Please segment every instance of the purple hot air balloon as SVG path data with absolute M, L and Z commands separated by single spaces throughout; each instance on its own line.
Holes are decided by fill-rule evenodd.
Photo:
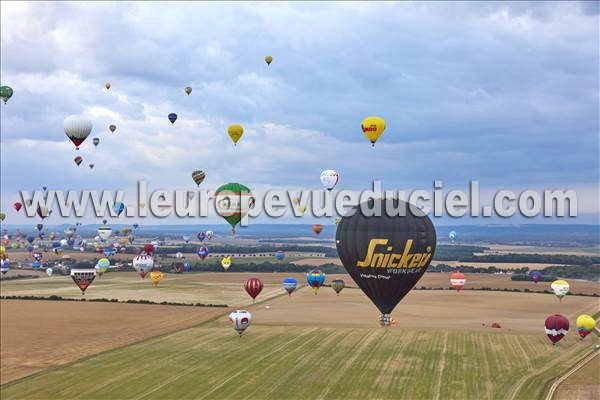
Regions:
M 203 241 L 206 237 L 206 235 L 204 231 L 200 231 L 197 235 L 198 241 L 199 239 L 202 243 Z
M 207 247 L 205 246 L 200 246 L 197 251 L 197 255 L 203 260 L 206 258 L 209 253 L 209 251 Z
M 540 280 L 542 275 L 541 272 L 537 271 L 532 271 L 530 274 L 531 279 L 537 284 Z

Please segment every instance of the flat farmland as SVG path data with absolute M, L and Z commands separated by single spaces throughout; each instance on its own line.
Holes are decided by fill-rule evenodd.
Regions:
M 255 274 L 225 273 L 166 274 L 162 282 L 155 288 L 147 276 L 143 279 L 133 272 L 109 272 L 100 277 L 97 277 L 86 291 L 85 298 L 90 299 L 105 298 L 109 299 L 130 300 L 144 300 L 156 302 L 200 303 L 205 304 L 222 304 L 237 307 L 248 303 L 250 299 L 242 287 L 249 277 L 257 276 L 265 283 L 259 299 L 264 299 L 284 293 L 280 283 L 285 276 L 296 276 L 302 284 L 304 278 L 302 274 L 283 274 L 259 273 Z M 4 281 L 0 285 L 0 293 L 4 296 L 45 296 L 56 295 L 67 298 L 82 298 L 81 292 L 69 276 L 56 276 L 33 279 Z
M 485 292 L 462 314 L 454 313 L 466 303 L 452 304 L 450 297 L 440 299 L 432 309 L 427 309 L 429 300 L 416 296 L 406 299 L 407 305 L 399 307 L 394 314 L 398 323 L 394 328 L 377 327 L 377 312 L 357 290 L 343 291 L 339 298 L 330 289 L 315 296 L 309 288 L 303 288 L 289 297 L 280 297 L 268 302 L 270 309 L 259 303 L 248 308 L 253 314 L 253 324 L 240 338 L 231 328 L 225 316 L 185 330 L 100 354 L 73 364 L 6 385 L 1 388 L 2 399 L 112 399 L 119 398 L 272 399 L 301 398 L 361 399 L 366 398 L 394 399 L 399 398 L 424 399 L 464 398 L 491 399 L 528 399 L 541 397 L 546 382 L 567 369 L 597 341 L 580 342 L 572 333 L 556 346 L 551 346 L 539 322 L 542 312 L 532 305 L 530 297 L 551 297 L 541 295 Z M 507 328 L 495 329 L 459 323 L 469 313 L 476 313 L 481 320 L 506 319 Z M 503 308 L 506 302 L 507 314 L 526 314 L 513 322 L 528 327 L 512 327 L 512 320 L 491 313 L 491 308 Z M 595 306 L 588 303 L 572 304 L 566 312 L 570 315 Z M 429 311 L 413 314 L 409 310 L 420 305 Z M 518 297 L 512 304 L 507 296 Z
M 158 335 L 198 324 L 225 312 L 223 308 L 188 307 L 103 303 L 57 302 L 51 301 L 0 300 L 1 335 L 0 360 L 0 383 L 4 383 L 45 369 L 65 364 L 89 355 Z

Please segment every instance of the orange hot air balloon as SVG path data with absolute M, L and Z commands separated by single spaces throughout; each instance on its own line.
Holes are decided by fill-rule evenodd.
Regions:
M 160 271 L 152 271 L 150 274 L 150 279 L 152 283 L 153 283 L 155 287 L 163 280 L 164 274 Z
M 316 224 L 314 225 L 313 225 L 312 229 L 315 234 L 318 235 L 322 232 L 323 228 L 323 225 L 321 224 Z
M 466 283 L 466 280 L 465 275 L 459 272 L 456 272 L 451 275 L 450 280 L 451 286 L 456 289 L 457 293 L 458 292 L 463 288 Z

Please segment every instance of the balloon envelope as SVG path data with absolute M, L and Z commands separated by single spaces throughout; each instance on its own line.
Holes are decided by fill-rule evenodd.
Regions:
M 384 131 L 386 127 L 385 119 L 375 116 L 369 116 L 362 121 L 361 126 L 363 132 L 372 144 L 374 147 L 375 143 Z
M 314 289 L 315 293 L 316 295 L 318 291 L 318 290 L 323 284 L 325 282 L 326 276 L 322 271 L 316 269 L 307 273 L 306 279 L 309 286 Z
M 85 140 L 91 132 L 93 127 L 91 121 L 83 116 L 71 115 L 64 120 L 64 130 L 66 135 L 73 143 L 76 147 L 77 150 L 79 147 Z
M 425 215 L 413 215 L 407 203 L 394 199 L 387 199 L 370 200 L 350 210 L 337 226 L 336 237 L 336 244 L 339 256 L 346 270 L 357 284 L 385 316 L 389 315 L 402 298 L 409 292 L 425 272 L 433 257 L 436 244 L 436 232 L 431 220 Z M 405 207 L 405 216 L 388 216 L 386 210 L 396 210 Z M 367 216 L 361 210 L 361 206 L 366 210 L 381 210 L 380 216 Z
M 466 282 L 466 278 L 465 278 L 464 274 L 463 274 L 459 272 L 456 272 L 451 275 L 450 280 L 451 286 L 456 289 L 457 292 L 461 292 L 460 291 L 464 286 Z
M 240 335 L 247 329 L 251 322 L 252 318 L 251 313 L 245 310 L 236 310 L 229 314 L 229 319 L 232 324 L 233 329 Z
M 298 281 L 294 278 L 289 277 L 284 279 L 282 283 L 283 287 L 291 297 L 291 293 L 297 288 Z
M 234 143 L 235 146 L 242 136 L 244 132 L 244 130 L 242 126 L 238 124 L 233 124 L 228 127 L 227 131 L 230 138 Z
M 596 322 L 594 318 L 585 314 L 581 314 L 583 315 L 579 315 L 576 321 L 576 325 L 578 332 L 579 336 L 583 339 L 596 328 Z
M 334 188 L 337 184 L 339 180 L 339 174 L 337 171 L 333 170 L 325 170 L 321 172 L 320 179 L 323 186 L 323 187 L 329 191 L 333 190 Z
M 177 114 L 173 113 L 170 113 L 168 116 L 169 121 L 173 124 L 174 124 L 178 117 Z
M 569 320 L 565 317 L 559 314 L 555 314 L 548 317 L 545 322 L 545 331 L 548 337 L 551 341 L 554 344 L 563 339 L 568 332 L 569 328 Z
M 263 288 L 263 284 L 261 280 L 253 277 L 254 278 L 249 278 L 245 283 L 244 288 L 248 294 L 253 300 L 253 302 L 258 295 L 259 295 Z

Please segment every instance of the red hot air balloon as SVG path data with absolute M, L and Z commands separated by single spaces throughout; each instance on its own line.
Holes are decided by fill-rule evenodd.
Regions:
M 143 250 L 144 248 L 144 252 L 149 255 L 151 256 L 155 249 L 153 245 L 151 244 L 145 244 Z
M 459 272 L 456 272 L 452 274 L 450 278 L 450 282 L 453 288 L 455 288 L 457 292 L 461 292 L 460 291 L 464 286 L 466 282 L 466 278 L 465 278 L 464 274 L 463 274 Z
M 559 314 L 555 314 L 548 317 L 545 322 L 545 331 L 548 337 L 554 345 L 559 341 L 562 340 L 567 333 L 569 329 L 569 320 L 565 317 Z
M 18 213 L 22 207 L 23 206 L 21 202 L 15 202 L 13 205 L 13 206 Z
M 82 163 L 83 159 L 81 156 L 76 156 L 74 159 L 74 161 L 77 165 L 78 166 Z
M 260 279 L 256 278 L 249 278 L 246 282 L 244 286 L 245 289 L 248 294 L 252 297 L 254 303 L 256 297 L 259 295 L 263 288 L 263 284 Z

